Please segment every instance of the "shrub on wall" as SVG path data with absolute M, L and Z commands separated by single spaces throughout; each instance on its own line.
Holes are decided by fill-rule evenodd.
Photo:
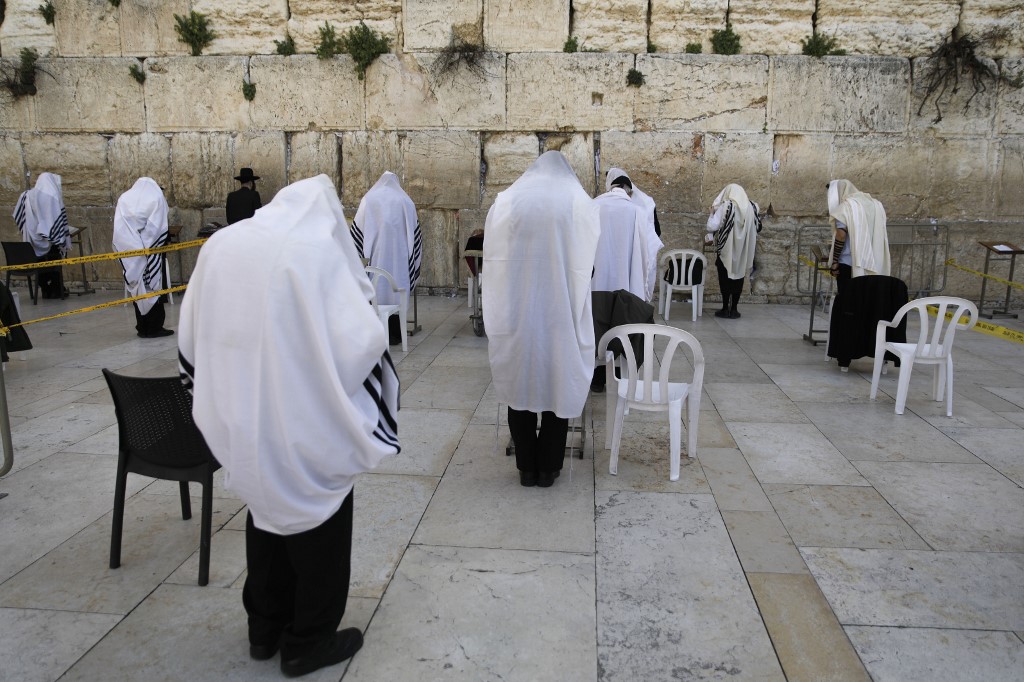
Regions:
M 146 75 L 140 64 L 132 64 L 129 68 L 130 75 L 137 81 L 140 85 L 144 83 L 146 79 Z
M 294 40 L 290 34 L 286 32 L 286 38 L 282 41 L 274 41 L 276 48 L 276 53 L 280 55 L 289 56 L 296 54 L 296 48 Z
M 36 78 L 38 54 L 34 49 L 26 47 L 21 49 L 19 61 L 14 65 L 13 70 L 3 72 L 2 77 L 2 85 L 15 98 L 27 95 L 35 95 L 37 90 L 35 82 Z
M 841 56 L 846 54 L 846 51 L 837 47 L 837 39 L 814 31 L 811 36 L 805 39 L 801 39 L 802 52 L 804 55 L 820 57 L 828 55 L 835 56 Z
M 702 54 L 702 44 L 698 42 L 692 42 L 686 44 L 685 49 L 685 53 L 690 54 Z
M 725 30 L 719 30 L 713 31 L 711 40 L 713 52 L 717 54 L 728 55 L 735 55 L 740 53 L 741 47 L 741 41 L 739 36 L 732 30 L 731 23 L 727 22 Z
M 44 4 L 38 6 L 38 11 L 43 17 L 47 25 L 51 25 L 54 24 L 55 16 L 55 8 L 51 0 L 47 0 Z
M 256 91 L 256 85 L 253 83 L 242 81 L 242 90 L 244 98 L 248 101 L 253 101 L 255 97 Z
M 627 86 L 638 87 L 642 86 L 645 82 L 645 78 L 641 71 L 631 67 L 627 74 Z
M 192 56 L 200 56 L 204 47 L 205 49 L 217 35 L 209 28 L 207 16 L 192 10 L 188 17 L 174 14 L 176 24 L 175 29 L 180 41 L 190 46 Z
M 484 78 L 487 74 L 485 68 L 485 61 L 486 49 L 481 45 L 468 42 L 453 34 L 448 45 L 440 51 L 431 68 L 433 77 L 439 80 L 445 77 L 449 77 L 453 79 L 460 68 L 464 68 L 477 77 Z
M 318 28 L 319 40 L 315 48 L 315 53 L 319 59 L 327 59 L 336 55 L 344 52 L 341 39 L 338 37 L 334 28 L 329 22 L 325 21 L 324 27 Z
M 352 57 L 356 65 L 356 70 L 359 80 L 364 80 L 366 70 L 378 56 L 388 53 L 390 47 L 388 38 L 367 26 L 364 22 L 360 21 L 358 26 L 350 28 L 347 34 L 343 39 L 343 51 Z

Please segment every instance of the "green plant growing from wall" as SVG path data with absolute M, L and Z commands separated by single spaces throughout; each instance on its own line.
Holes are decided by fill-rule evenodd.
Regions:
M 733 31 L 731 23 L 727 21 L 725 30 L 717 30 L 712 32 L 711 40 L 713 52 L 717 54 L 728 55 L 735 55 L 740 53 L 741 47 L 741 40 L 738 34 Z
M 805 39 L 801 39 L 802 54 L 810 56 L 820 57 L 827 56 L 839 56 L 846 55 L 846 50 L 837 48 L 838 42 L 834 36 L 830 37 L 818 32 L 814 30 L 811 35 Z
M 579 51 L 579 42 L 577 36 L 570 36 L 565 42 L 563 46 L 563 52 L 568 53 L 574 53 Z
M 121 0 L 109 0 L 110 4 L 114 7 L 117 8 L 121 5 Z
M 256 93 L 256 84 L 249 82 L 242 81 L 242 92 L 245 99 L 250 102 L 254 100 Z
M 645 84 L 645 78 L 641 71 L 631 67 L 627 74 L 627 86 L 635 87 L 639 87 Z
M 485 67 L 486 59 L 486 51 L 483 46 L 465 41 L 464 39 L 453 34 L 448 45 L 439 52 L 437 58 L 431 66 L 431 71 L 435 81 L 447 77 L 454 79 L 455 75 L 462 67 L 478 78 L 482 78 L 487 75 Z
M 188 16 L 173 14 L 176 23 L 175 29 L 180 41 L 190 46 L 192 56 L 199 56 L 204 48 L 208 46 L 217 36 L 209 27 L 207 16 L 192 10 Z
M 140 64 L 132 64 L 129 68 L 130 75 L 137 81 L 140 85 L 145 83 L 146 78 L 146 74 Z
M 37 63 L 39 55 L 35 49 L 25 47 L 21 49 L 18 62 L 14 65 L 12 71 L 5 70 L 2 76 L 2 85 L 15 98 L 30 95 L 35 95 L 37 91 L 36 82 L 36 75 L 39 70 Z
M 358 79 L 363 80 L 367 69 L 380 55 L 388 53 L 390 48 L 389 39 L 368 26 L 361 20 L 358 25 L 351 28 L 343 39 L 343 51 L 351 56 L 355 62 Z
M 38 6 L 38 11 L 44 19 L 47 25 L 54 25 L 56 8 L 53 4 L 52 0 L 47 0 L 44 4 Z
M 702 54 L 702 44 L 698 42 L 691 42 L 686 44 L 685 49 L 685 53 L 690 54 Z
M 289 56 L 296 54 L 296 48 L 294 40 L 290 34 L 286 32 L 286 36 L 284 40 L 280 41 L 274 41 L 276 48 L 276 53 L 280 55 Z
M 328 59 L 338 54 L 344 53 L 344 46 L 342 40 L 338 37 L 334 28 L 329 22 L 325 21 L 324 26 L 318 29 L 319 39 L 314 49 L 318 59 Z
M 649 40 L 648 39 L 647 46 L 647 53 L 656 53 L 657 51 L 657 47 L 654 43 Z

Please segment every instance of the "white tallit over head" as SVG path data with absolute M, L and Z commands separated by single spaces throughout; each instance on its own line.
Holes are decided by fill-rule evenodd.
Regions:
M 752 267 L 755 253 L 757 237 L 757 218 L 756 207 L 751 203 L 742 187 L 732 182 L 724 187 L 712 204 L 712 214 L 727 201 L 732 204 L 731 220 L 732 227 L 718 255 L 725 266 L 729 279 L 743 279 Z
M 339 509 L 358 474 L 374 468 L 384 456 L 398 452 L 397 425 L 398 382 L 387 349 L 387 333 L 369 303 L 372 291 L 346 225 L 340 201 L 329 178 L 321 175 L 286 186 L 253 217 L 217 231 L 202 247 L 182 305 L 179 323 L 179 360 L 186 385 L 192 380 L 195 420 L 214 455 L 226 470 L 225 485 L 247 502 L 257 528 L 288 536 L 316 527 Z
M 15 207 L 14 218 L 23 236 L 23 241 L 29 242 L 37 256 L 45 256 L 53 246 L 57 246 L 62 257 L 66 256 L 71 244 L 71 237 L 62 194 L 61 177 L 52 173 L 44 172 L 39 175 L 34 188 L 22 193 Z
M 140 177 L 130 189 L 119 197 L 114 213 L 113 248 L 117 251 L 126 251 L 164 246 L 168 239 L 168 205 L 160 187 L 151 177 Z M 133 296 L 160 291 L 163 287 L 164 254 L 152 254 L 148 256 L 139 256 L 120 259 L 128 292 Z M 156 303 L 159 297 L 150 297 L 135 302 L 142 314 L 148 313 Z
M 654 199 L 639 189 L 622 169 L 614 167 L 609 169 L 606 175 L 606 191 L 611 191 L 613 181 L 620 177 L 625 177 L 630 180 L 632 187 L 632 193 L 631 198 L 632 202 L 640 206 L 645 212 L 647 232 L 646 243 L 648 268 L 646 289 L 651 293 L 645 299 L 649 300 L 653 293 L 657 276 L 657 259 L 658 251 L 663 247 L 663 243 L 657 233 L 655 226 L 655 211 L 656 205 Z
M 590 283 L 600 231 L 599 209 L 581 185 L 561 152 L 549 151 L 540 156 L 510 187 L 498 195 L 488 214 L 485 227 L 484 258 L 483 310 L 492 376 L 499 399 L 514 409 L 536 412 L 551 411 L 561 418 L 574 418 L 582 412 L 592 378 L 596 348 L 591 306 Z
M 594 199 L 600 209 L 601 231 L 594 267 L 592 291 L 613 291 L 625 289 L 644 300 L 649 300 L 653 292 L 653 286 L 649 287 L 647 275 L 649 271 L 648 232 L 644 210 L 632 201 L 623 188 L 616 187 Z
M 881 203 L 866 193 L 859 191 L 849 180 L 842 179 L 830 181 L 827 192 L 829 213 L 833 228 L 833 238 L 835 234 L 836 220 L 846 226 L 852 261 L 852 269 L 851 276 L 855 277 L 867 274 L 890 275 L 891 266 L 887 230 L 886 214 Z
M 387 271 L 394 277 L 397 285 L 411 293 L 418 280 L 422 255 L 422 240 L 415 206 L 411 199 L 401 187 L 397 175 L 387 170 L 361 200 L 351 228 L 358 252 L 364 257 L 369 259 L 369 264 Z M 387 280 L 379 279 L 378 284 L 378 302 L 382 304 L 398 303 L 398 293 L 393 293 Z

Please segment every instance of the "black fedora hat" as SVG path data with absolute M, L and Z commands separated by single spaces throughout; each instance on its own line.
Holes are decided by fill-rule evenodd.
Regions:
M 248 182 L 258 180 L 260 179 L 260 176 L 254 175 L 252 168 L 246 167 L 242 167 L 239 175 L 234 178 L 241 182 Z

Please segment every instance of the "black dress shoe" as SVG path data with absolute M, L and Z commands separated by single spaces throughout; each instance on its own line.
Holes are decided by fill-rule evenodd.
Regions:
M 728 318 L 730 317 L 730 313 L 727 309 L 723 309 L 715 312 L 715 317 L 722 318 Z
M 281 661 L 281 671 L 287 677 L 298 677 L 315 671 L 321 668 L 337 664 L 353 656 L 361 647 L 363 643 L 363 637 L 361 631 L 357 628 L 348 628 L 335 633 L 335 637 L 324 644 L 305 655 Z
M 521 485 L 525 487 L 532 487 L 538 484 L 538 473 L 533 471 L 519 470 Z
M 741 315 L 738 311 L 734 310 L 732 310 L 729 315 L 730 319 L 737 319 L 741 317 Z
M 539 487 L 551 487 L 553 484 L 556 476 L 556 472 L 538 472 L 536 485 Z
M 279 648 L 276 642 L 272 644 L 250 644 L 249 654 L 253 660 L 262 661 L 268 660 L 276 654 Z

